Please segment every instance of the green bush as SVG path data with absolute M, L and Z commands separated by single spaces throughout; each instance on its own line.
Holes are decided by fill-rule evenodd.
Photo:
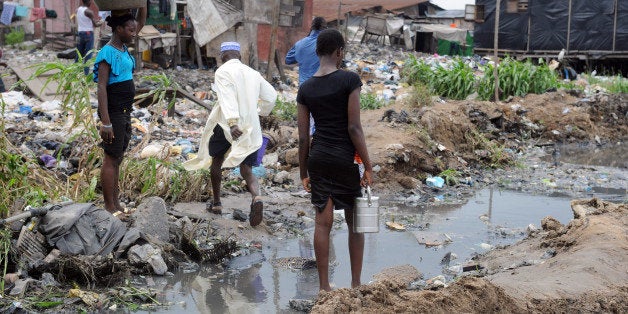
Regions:
M 271 113 L 271 114 L 276 116 L 283 120 L 288 121 L 292 121 L 296 120 L 297 114 L 297 106 L 296 102 L 292 101 L 293 102 L 287 101 L 281 97 L 276 99 L 276 104 Z
M 371 93 L 363 93 L 365 94 L 360 94 L 360 108 L 363 110 L 373 110 L 378 109 L 385 106 L 385 102 L 377 98 L 377 96 Z
M 5 38 L 7 46 L 8 45 L 12 45 L 20 43 L 24 41 L 25 32 L 23 30 L 13 29 L 8 33 Z

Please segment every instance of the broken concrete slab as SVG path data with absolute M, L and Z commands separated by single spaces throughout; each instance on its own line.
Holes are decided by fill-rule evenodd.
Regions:
M 154 273 L 158 275 L 164 275 L 168 270 L 167 266 L 161 255 L 161 250 L 155 248 L 149 244 L 142 245 L 136 245 L 130 248 L 128 253 L 129 259 L 130 264 L 149 264 L 152 268 Z
M 132 226 L 139 229 L 144 234 L 152 236 L 163 242 L 169 242 L 169 230 L 168 217 L 166 209 L 166 205 L 163 199 L 159 197 L 149 197 L 142 202 L 133 213 L 134 222 Z
M 210 219 L 211 215 L 207 210 L 205 203 L 197 202 L 192 202 L 190 203 L 179 203 L 175 204 L 173 208 L 168 213 L 178 218 L 183 217 L 188 217 L 193 220 L 206 220 Z
M 445 234 L 436 232 L 424 231 L 414 231 L 413 234 L 417 240 L 419 244 L 425 245 L 427 247 L 438 246 L 446 244 L 452 242 L 450 237 Z

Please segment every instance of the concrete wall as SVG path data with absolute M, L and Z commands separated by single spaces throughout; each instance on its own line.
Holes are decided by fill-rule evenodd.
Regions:
M 297 28 L 289 27 L 279 27 L 277 37 L 276 48 L 279 54 L 282 63 L 288 50 L 300 39 L 308 35 L 313 17 L 313 0 L 305 0 L 302 26 Z M 258 58 L 260 62 L 267 62 L 270 50 L 271 26 L 270 24 L 259 24 L 257 33 Z

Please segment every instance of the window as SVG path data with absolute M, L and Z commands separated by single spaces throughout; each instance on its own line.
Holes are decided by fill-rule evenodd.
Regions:
M 506 13 L 523 13 L 527 12 L 528 8 L 528 4 L 529 0 L 508 0 L 507 2 Z
M 479 22 L 479 23 L 484 22 L 484 5 L 471 5 L 469 4 L 465 6 L 465 20 Z

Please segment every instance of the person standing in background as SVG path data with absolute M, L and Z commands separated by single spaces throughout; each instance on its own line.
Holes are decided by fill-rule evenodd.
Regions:
M 317 71 L 320 65 L 319 58 L 316 52 L 316 43 L 319 33 L 326 28 L 326 22 L 324 18 L 320 17 L 315 17 L 312 22 L 311 30 L 308 36 L 298 41 L 288 52 L 285 59 L 286 64 L 299 64 L 299 87 L 307 80 Z M 313 134 L 315 129 L 313 120 L 310 116 L 310 134 Z
M 78 52 L 83 59 L 83 63 L 84 63 L 91 58 L 91 51 L 94 47 L 94 27 L 102 25 L 98 18 L 89 7 L 93 0 L 81 0 L 81 6 L 77 9 L 76 18 L 78 29 L 78 41 L 77 48 Z M 84 68 L 85 75 L 89 75 L 89 67 Z M 76 56 L 75 62 L 79 61 L 79 55 Z

